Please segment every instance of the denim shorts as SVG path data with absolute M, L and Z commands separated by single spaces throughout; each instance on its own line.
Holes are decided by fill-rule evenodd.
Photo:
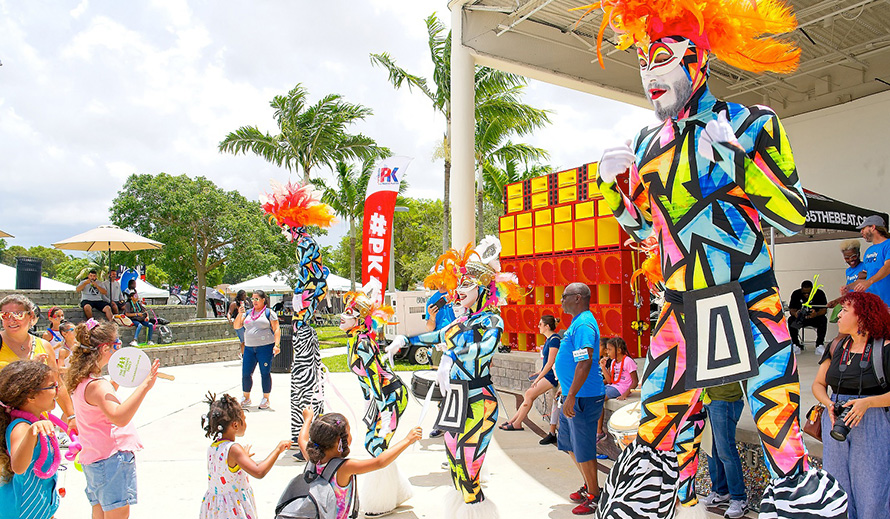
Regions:
M 575 397 L 574 418 L 568 418 L 561 411 L 559 421 L 559 433 L 557 437 L 557 446 L 559 450 L 572 453 L 579 464 L 596 459 L 596 451 L 597 423 L 603 410 L 604 396 L 594 397 Z
M 235 332 L 241 343 L 243 344 L 245 339 L 245 329 L 243 326 L 242 328 L 236 329 L 235 328 Z
M 91 506 L 100 505 L 103 511 L 108 511 L 137 503 L 137 486 L 135 456 L 133 452 L 125 451 L 118 451 L 108 458 L 96 462 L 84 465 L 83 469 L 86 479 L 86 487 L 85 492 Z
M 611 399 L 617 399 L 621 394 L 615 385 L 605 385 L 605 394 L 606 398 Z

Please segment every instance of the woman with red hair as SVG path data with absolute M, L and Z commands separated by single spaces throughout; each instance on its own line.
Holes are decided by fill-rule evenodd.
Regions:
M 848 496 L 848 518 L 853 519 L 871 519 L 886 518 L 890 505 L 890 439 L 890 387 L 885 379 L 890 370 L 890 313 L 886 304 L 876 295 L 864 292 L 850 292 L 841 299 L 842 310 L 839 315 L 838 328 L 840 333 L 850 335 L 825 351 L 812 387 L 814 396 L 826 407 L 822 417 L 823 449 L 823 468 L 836 478 Z M 830 386 L 832 395 L 827 394 Z

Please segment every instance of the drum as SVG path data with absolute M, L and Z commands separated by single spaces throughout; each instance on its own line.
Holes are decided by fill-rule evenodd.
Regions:
M 435 385 L 436 377 L 436 370 L 424 370 L 422 371 L 416 371 L 412 374 L 411 389 L 414 396 L 420 400 L 424 400 L 431 386 Z M 444 398 L 437 385 L 433 391 L 432 400 L 441 402 Z
M 623 450 L 633 443 L 636 438 L 639 427 L 641 415 L 641 406 L 640 402 L 635 402 L 624 406 L 613 413 L 608 422 L 608 431 L 614 437 L 619 448 Z

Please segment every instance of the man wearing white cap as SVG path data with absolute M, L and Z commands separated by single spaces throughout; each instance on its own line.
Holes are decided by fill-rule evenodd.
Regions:
M 890 235 L 887 230 L 886 224 L 881 216 L 874 215 L 866 218 L 857 228 L 865 240 L 871 244 L 863 256 L 863 262 L 866 268 L 867 278 L 856 282 L 852 290 L 869 292 L 878 296 L 890 306 L 890 254 Z

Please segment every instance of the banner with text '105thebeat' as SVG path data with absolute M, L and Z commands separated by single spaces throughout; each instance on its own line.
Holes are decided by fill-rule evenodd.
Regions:
M 390 247 L 393 230 L 394 209 L 401 181 L 412 158 L 399 156 L 379 160 L 370 180 L 365 200 L 362 251 L 362 285 L 374 280 L 379 283 L 380 289 L 377 294 L 378 301 L 382 303 L 388 279 L 390 266 Z

